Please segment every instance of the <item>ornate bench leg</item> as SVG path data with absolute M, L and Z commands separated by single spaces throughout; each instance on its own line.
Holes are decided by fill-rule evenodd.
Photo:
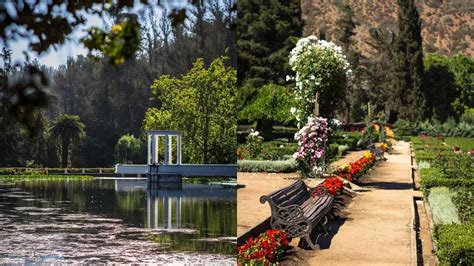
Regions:
M 326 235 L 328 234 L 328 232 L 327 230 L 322 223 L 320 221 L 319 226 L 323 231 L 325 236 Z
M 310 239 L 310 234 L 308 234 L 305 236 L 305 240 L 308 245 L 309 245 L 312 250 L 319 250 L 320 248 L 321 247 L 317 244 L 312 242 L 311 237 Z

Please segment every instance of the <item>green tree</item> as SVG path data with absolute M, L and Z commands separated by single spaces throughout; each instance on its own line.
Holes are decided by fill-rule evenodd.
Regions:
M 399 10 L 398 14 L 399 32 L 395 41 L 395 72 L 394 85 L 391 92 L 391 108 L 397 113 L 397 117 L 401 119 L 406 119 L 410 121 L 415 121 L 423 119 L 425 115 L 425 99 L 423 93 L 423 56 L 421 30 L 421 20 L 415 4 L 415 0 L 398 0 Z
M 144 148 L 146 146 L 142 140 L 136 138 L 132 135 L 126 134 L 121 137 L 118 141 L 115 147 L 115 163 L 126 163 L 131 160 L 133 163 L 145 162 L 145 158 L 146 152 Z
M 290 52 L 294 45 L 292 38 L 302 36 L 303 22 L 301 18 L 301 10 L 300 1 L 288 0 L 239 0 L 237 14 L 238 18 L 237 22 L 238 30 L 237 34 L 238 72 L 238 81 L 239 85 L 250 85 L 257 88 L 269 83 L 273 83 L 281 85 L 285 84 L 285 76 L 291 73 L 287 60 Z
M 391 110 L 389 105 L 390 101 L 390 93 L 394 85 L 394 68 L 393 63 L 395 55 L 394 54 L 394 50 L 395 34 L 386 27 L 380 24 L 378 27 L 369 29 L 369 33 L 371 37 L 367 43 L 375 51 L 369 60 L 364 61 L 365 68 L 362 72 L 366 83 L 358 89 L 360 93 L 355 95 L 363 96 L 354 102 L 359 103 L 356 107 L 357 112 L 353 112 L 357 120 L 361 121 L 365 115 L 365 111 L 361 108 L 367 101 L 374 105 L 375 112 L 384 112 L 386 120 L 389 120 L 393 112 Z
M 161 102 L 161 106 L 149 108 L 145 115 L 144 124 L 144 130 L 161 129 L 179 130 L 183 131 L 183 160 L 192 163 L 229 163 L 235 161 L 236 137 L 236 70 L 225 66 L 226 57 L 221 57 L 214 60 L 206 70 L 202 59 L 198 59 L 191 70 L 179 78 L 163 75 L 152 84 L 152 93 Z
M 61 147 L 61 151 L 62 167 L 65 168 L 68 166 L 68 157 L 70 145 L 73 142 L 78 142 L 85 134 L 85 125 L 80 121 L 80 117 L 76 115 L 63 114 L 58 117 L 53 123 L 51 130 L 51 137 L 55 140 L 60 142 Z
M 133 58 L 140 47 L 140 23 L 130 15 L 130 10 L 134 9 L 136 13 L 142 13 L 148 7 L 167 7 L 174 11 L 167 13 L 172 25 L 181 24 L 188 18 L 188 11 L 202 1 L 193 1 L 186 5 L 167 0 L 165 5 L 160 1 L 153 3 L 146 1 L 89 1 L 85 0 L 69 1 L 34 1 L 15 0 L 11 1 L 0 1 L 0 44 L 8 48 L 19 40 L 27 41 L 28 47 L 24 52 L 33 51 L 39 55 L 45 53 L 52 47 L 56 48 L 69 40 L 75 40 L 73 34 L 79 28 L 86 26 L 89 22 L 84 14 L 90 14 L 102 17 L 113 16 L 122 18 L 106 30 L 96 27 L 90 27 L 87 34 L 79 40 L 91 51 L 98 51 L 108 58 L 109 62 L 115 65 L 123 63 L 127 59 Z M 0 99 L 1 103 L 10 102 L 5 107 L 9 111 L 7 115 L 25 125 L 29 131 L 34 131 L 34 122 L 31 118 L 33 111 L 48 104 L 44 86 L 48 85 L 48 79 L 43 70 L 30 64 L 28 74 L 24 76 L 24 81 L 13 86 L 8 83 L 0 83 L 1 88 Z M 0 126 L 5 123 L 5 119 L 0 119 Z M 235 2 L 228 4 L 235 6 Z
M 354 19 L 354 12 L 349 4 L 341 3 L 335 3 L 342 13 L 342 15 L 336 22 L 338 33 L 336 34 L 337 42 L 342 48 L 345 54 L 354 74 L 352 78 L 347 81 L 346 97 L 343 101 L 344 107 L 343 120 L 347 123 L 349 122 L 354 103 L 354 99 L 358 99 L 358 95 L 362 76 L 359 68 L 359 64 L 361 57 L 360 53 L 355 48 L 355 44 L 353 38 L 357 25 Z
M 271 124 L 274 121 L 282 123 L 286 123 L 293 119 L 293 118 L 290 112 L 291 107 L 295 107 L 294 97 L 286 87 L 273 84 L 267 84 L 257 90 L 256 94 L 249 104 L 244 107 L 239 113 L 239 119 L 246 119 L 251 121 L 262 120 L 269 121 Z M 266 132 L 265 128 L 261 128 L 258 123 L 256 130 L 262 132 Z
M 458 115 L 459 117 L 464 113 L 470 108 L 474 108 L 474 59 L 465 55 L 455 55 L 450 60 L 450 71 L 453 73 L 458 92 L 457 95 L 458 96 L 453 103 L 453 107 Z
M 426 97 L 427 117 L 438 120 L 443 123 L 450 117 L 457 117 L 453 106 L 455 99 L 459 97 L 458 91 L 455 83 L 454 76 L 450 70 L 450 59 L 444 56 L 435 54 L 428 54 L 424 60 L 424 66 L 425 70 L 424 77 L 424 90 Z

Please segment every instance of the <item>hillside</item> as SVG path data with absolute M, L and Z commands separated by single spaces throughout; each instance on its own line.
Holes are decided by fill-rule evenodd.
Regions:
M 474 14 L 474 2 L 471 0 L 417 0 L 417 4 L 422 20 L 422 31 L 424 51 L 440 53 L 446 55 L 453 55 L 461 53 L 474 57 L 474 22 L 473 18 Z M 371 51 L 365 40 L 370 37 L 368 32 L 370 28 L 378 27 L 382 25 L 394 32 L 398 31 L 397 13 L 398 9 L 397 0 L 391 0 L 376 1 L 372 0 L 348 0 L 344 2 L 349 4 L 355 14 L 354 19 L 358 25 L 354 39 L 356 41 L 358 50 L 365 55 L 371 55 Z M 343 0 L 301 0 L 302 12 L 305 23 L 305 34 L 314 34 L 318 36 L 320 31 L 324 31 L 327 39 L 331 40 L 337 30 L 336 21 L 342 14 L 337 5 Z

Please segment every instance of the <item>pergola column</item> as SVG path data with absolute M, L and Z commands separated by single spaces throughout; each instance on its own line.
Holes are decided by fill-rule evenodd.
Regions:
M 148 143 L 147 148 L 147 164 L 152 165 L 154 164 L 157 165 L 159 164 L 159 138 L 164 136 L 164 159 L 162 162 L 163 165 L 169 165 L 173 164 L 173 137 L 176 137 L 176 147 L 177 145 L 176 154 L 176 164 L 182 164 L 182 134 L 180 131 L 164 130 L 155 130 L 147 132 L 147 140 Z
M 155 152 L 154 159 L 153 163 L 155 164 L 159 164 L 159 137 L 160 136 L 154 135 L 154 142 Z
M 180 135 L 178 135 L 177 138 L 177 164 L 180 165 L 182 164 L 181 151 L 182 140 L 182 136 Z
M 169 158 L 170 156 L 169 151 L 170 151 L 168 147 L 169 145 L 169 140 L 168 135 L 165 134 L 164 136 L 165 138 L 165 145 L 164 150 L 165 154 L 164 159 L 164 163 L 162 164 L 166 165 L 169 164 Z
M 167 138 L 169 138 L 168 147 L 167 145 L 168 151 L 168 164 L 172 164 L 172 149 L 173 135 L 166 135 Z
M 150 165 L 152 161 L 151 148 L 152 143 L 151 140 L 151 136 L 153 135 L 147 135 L 147 164 L 149 164 Z

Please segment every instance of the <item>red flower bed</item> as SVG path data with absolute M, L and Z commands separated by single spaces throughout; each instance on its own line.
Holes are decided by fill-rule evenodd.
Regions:
M 374 154 L 370 152 L 368 152 L 362 157 L 356 161 L 352 162 L 348 165 L 340 168 L 335 171 L 335 174 L 349 181 L 357 180 L 358 179 L 366 173 L 375 162 L 375 158 L 376 159 Z
M 329 177 L 321 184 L 327 188 L 329 193 L 335 196 L 343 192 L 343 180 L 337 177 Z
M 255 239 L 249 238 L 246 243 L 239 247 L 238 248 L 238 265 L 269 265 L 278 261 L 281 260 L 286 253 L 289 241 L 288 240 L 288 234 L 281 230 L 277 230 L 271 229 L 261 234 Z

